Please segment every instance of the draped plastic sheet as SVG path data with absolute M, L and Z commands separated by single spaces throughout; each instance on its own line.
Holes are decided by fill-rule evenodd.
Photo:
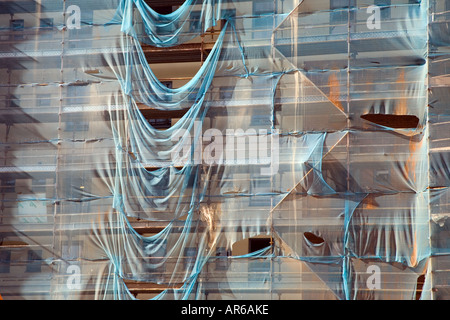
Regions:
M 420 275 L 425 275 L 421 299 L 449 299 L 448 269 L 449 263 L 448 223 L 449 193 L 449 15 L 450 1 L 392 1 L 379 3 L 379 28 L 370 28 L 370 1 L 257 1 L 189 0 L 169 15 L 158 14 L 141 0 L 113 1 L 6 1 L 0 4 L 2 23 L 1 148 L 1 255 L 0 292 L 3 298 L 52 299 L 415 299 Z M 144 45 L 167 48 L 193 41 L 212 27 L 221 30 L 207 58 L 192 79 L 176 88 L 167 88 L 152 71 Z M 167 111 L 188 110 L 170 129 L 158 130 L 146 120 L 141 106 Z M 368 114 L 416 115 L 418 124 L 407 129 L 372 123 L 360 117 Z M 235 246 L 262 234 L 272 239 L 270 246 L 244 253 Z M 224 140 L 216 143 L 234 156 L 218 159 L 206 143 L 211 132 L 220 132 Z M 130 282 L 161 288 L 160 293 L 147 296 L 130 292 Z M 266 154 L 256 159 L 247 151 L 261 141 L 271 146 Z M 80 28 L 72 28 L 75 10 L 71 5 L 80 7 Z M 137 232 L 136 220 L 140 226 L 160 226 L 160 231 Z M 244 133 L 245 143 L 232 145 L 238 130 Z M 378 283 L 372 282 L 374 265 L 378 271 Z

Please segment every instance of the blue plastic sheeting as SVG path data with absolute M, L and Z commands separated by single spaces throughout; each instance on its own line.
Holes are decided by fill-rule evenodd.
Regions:
M 145 1 L 139 0 L 122 0 L 117 11 L 117 15 L 110 23 L 119 22 L 122 26 L 121 31 L 129 35 L 140 38 L 138 39 L 145 43 L 160 47 L 170 47 L 190 40 L 202 33 L 207 31 L 211 27 L 216 26 L 216 22 L 221 14 L 214 11 L 220 10 L 222 0 L 211 0 L 207 1 L 191 0 L 185 1 L 181 6 L 171 13 L 167 14 L 159 14 L 148 5 Z M 201 5 L 200 15 L 194 20 L 189 22 L 189 17 L 196 5 Z M 139 12 L 135 21 L 135 9 Z M 144 34 L 138 32 L 144 30 Z
M 449 43 L 448 30 L 450 1 L 391 1 L 376 5 L 371 1 L 285 1 L 187 0 L 164 15 L 143 0 L 100 1 L 92 2 L 79 0 L 20 6 L 0 7 L 6 18 L 0 26 L 1 53 L 0 120 L 1 153 L 0 294 L 5 299 L 449 299 L 449 188 L 450 184 Z

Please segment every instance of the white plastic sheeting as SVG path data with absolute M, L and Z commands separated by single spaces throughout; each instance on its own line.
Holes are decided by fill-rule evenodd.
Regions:
M 0 4 L 0 14 L 14 16 L 2 29 L 2 77 L 1 146 L 1 277 L 6 285 L 0 287 L 2 298 L 89 299 L 394 299 L 444 299 L 449 297 L 448 275 L 449 139 L 448 97 L 449 1 L 225 1 L 187 1 L 171 14 L 161 15 L 140 0 L 114 1 L 55 1 Z M 157 78 L 149 62 L 148 46 L 170 48 L 194 41 L 212 27 L 216 29 L 215 42 L 195 76 L 180 87 L 169 88 Z M 145 116 L 143 109 L 163 112 L 185 111 L 171 127 L 161 130 Z M 129 288 L 135 284 L 161 289 L 145 297 Z M 263 247 L 239 246 L 260 239 Z

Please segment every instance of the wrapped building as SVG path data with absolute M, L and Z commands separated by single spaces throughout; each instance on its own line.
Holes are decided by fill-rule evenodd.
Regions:
M 3 0 L 0 4 L 0 204 L 0 296 L 4 299 L 108 299 L 222 300 L 227 299 L 364 300 L 450 299 L 450 143 L 450 0 L 166 0 Z

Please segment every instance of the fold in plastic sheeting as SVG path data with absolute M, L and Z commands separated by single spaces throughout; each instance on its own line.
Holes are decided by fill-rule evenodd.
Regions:
M 121 23 L 121 31 L 129 35 L 139 37 L 139 40 L 145 43 L 160 47 L 168 47 L 188 41 L 197 36 L 205 32 L 211 27 L 215 26 L 220 15 L 216 10 L 220 10 L 221 1 L 211 0 L 206 1 L 192 0 L 185 1 L 181 6 L 171 13 L 167 14 L 160 14 L 155 11 L 143 0 L 121 0 L 115 17 L 110 23 Z M 196 5 L 201 5 L 200 15 L 193 21 L 189 21 L 190 15 Z M 135 8 L 139 13 L 136 17 Z
M 23 6 L 0 5 L 0 15 L 14 16 L 1 30 L 1 80 L 1 187 L 0 262 L 1 294 L 4 299 L 342 299 L 447 299 L 450 295 L 448 280 L 449 259 L 448 220 L 450 175 L 449 126 L 449 1 L 398 1 L 373 7 L 366 0 L 339 4 L 334 1 L 289 1 L 187 0 L 170 14 L 160 14 L 143 0 L 108 1 L 40 4 L 24 1 Z M 156 47 L 173 50 L 187 44 L 204 51 L 205 58 L 191 79 L 167 86 L 156 71 L 161 65 L 149 63 Z M 176 114 L 163 129 L 144 112 Z M 184 64 L 164 64 L 167 72 Z M 204 39 L 209 37 L 214 40 L 206 50 Z

